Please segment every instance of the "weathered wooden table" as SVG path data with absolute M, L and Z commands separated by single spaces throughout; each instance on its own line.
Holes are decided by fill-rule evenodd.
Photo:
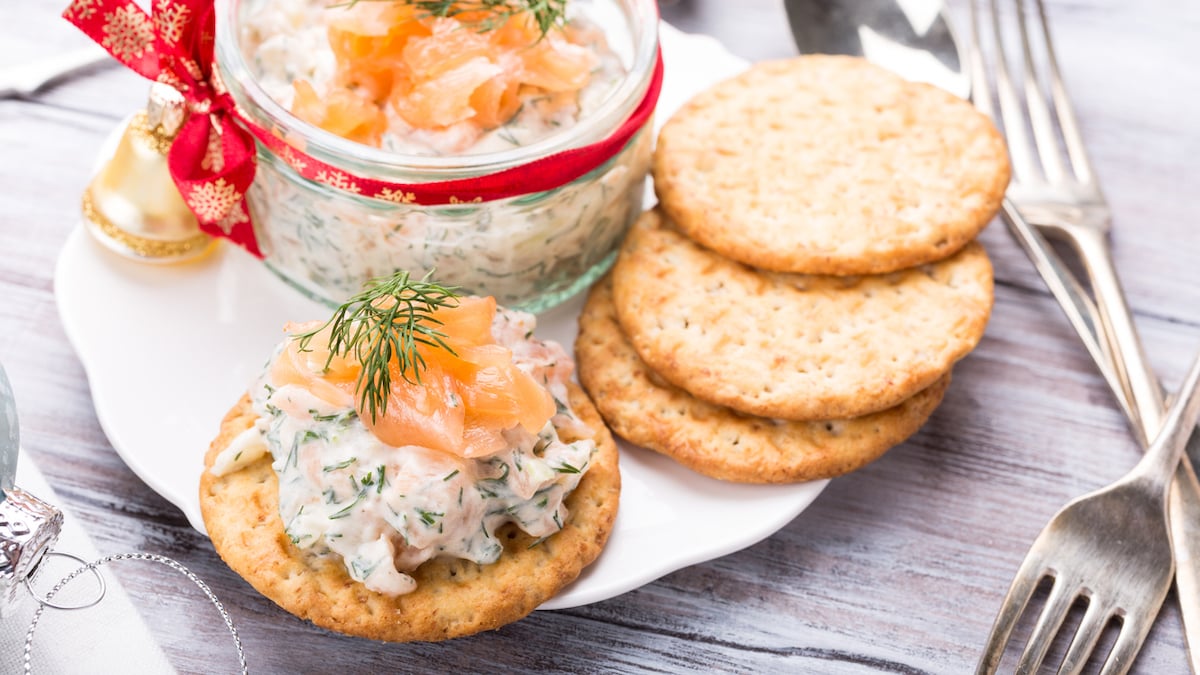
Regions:
M 444 644 L 385 645 L 320 631 L 282 612 L 229 571 L 177 510 L 134 476 L 114 453 L 96 420 L 85 375 L 60 326 L 52 290 L 54 262 L 65 237 L 79 223 L 78 198 L 100 144 L 119 119 L 144 103 L 146 84 L 130 72 L 110 66 L 26 100 L 0 101 L 0 356 L 19 395 L 24 446 L 105 553 L 142 549 L 175 557 L 202 576 L 231 609 L 255 672 L 727 670 L 732 671 L 958 673 L 970 671 L 1010 578 L 1035 534 L 1063 502 L 1122 475 L 1138 456 L 1114 402 L 1032 268 L 998 223 L 982 236 L 997 268 L 996 304 L 991 324 L 978 350 L 958 365 L 947 399 L 920 434 L 862 471 L 833 481 L 812 507 L 772 537 L 744 551 L 682 570 L 610 601 L 564 611 L 541 612 L 499 631 Z M 1173 388 L 1200 342 L 1200 89 L 1200 3 L 1175 0 L 1061 2 L 1049 6 L 1061 59 L 1099 173 L 1115 210 L 1115 256 L 1154 366 Z M 176 667 L 185 672 L 231 671 L 236 664 L 222 624 L 197 590 L 158 568 L 131 563 L 114 569 Z M 794 54 L 780 2 L 768 0 L 738 3 L 710 0 L 663 3 L 663 17 L 684 30 L 714 34 L 733 51 L 752 60 Z M 7 2 L 0 13 L 0 63 L 11 63 L 83 44 L 73 28 L 57 18 L 66 0 Z M 1186 672 L 1180 618 L 1171 596 L 1136 665 L 1137 673 Z

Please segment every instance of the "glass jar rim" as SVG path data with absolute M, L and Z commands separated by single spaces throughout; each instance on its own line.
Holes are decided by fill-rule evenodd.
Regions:
M 524 146 L 474 155 L 436 156 L 398 153 L 369 146 L 340 137 L 298 118 L 270 96 L 253 75 L 239 46 L 237 10 L 244 0 L 216 0 L 216 66 L 238 107 L 267 129 L 283 129 L 303 141 L 303 152 L 339 168 L 349 163 L 359 176 L 407 180 L 411 182 L 428 182 L 480 175 L 519 166 L 540 158 L 602 139 L 626 120 L 645 95 L 658 58 L 658 13 L 655 0 L 611 0 L 618 5 L 625 6 L 624 14 L 632 39 L 633 57 L 626 75 L 598 108 L 573 127 Z

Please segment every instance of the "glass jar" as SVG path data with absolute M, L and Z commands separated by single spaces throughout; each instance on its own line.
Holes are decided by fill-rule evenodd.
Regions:
M 257 176 L 247 196 L 258 240 L 268 268 L 309 296 L 333 306 L 359 290 L 366 280 L 404 269 L 418 277 L 432 270 L 439 283 L 458 286 L 464 294 L 494 295 L 501 304 L 536 312 L 552 307 L 588 285 L 609 268 L 624 232 L 642 210 L 652 142 L 652 124 L 649 120 L 621 150 L 595 169 L 554 189 L 481 203 L 423 206 L 376 199 L 305 178 L 274 152 L 259 143 Z M 583 14 L 600 25 L 627 72 L 601 104 L 571 127 L 523 146 L 498 151 L 456 156 L 426 156 L 399 154 L 346 140 L 296 118 L 261 87 L 239 42 L 239 17 L 248 3 L 274 0 L 218 0 L 216 59 L 224 81 L 242 113 L 311 157 L 358 177 L 405 184 L 416 184 L 472 178 L 519 166 L 556 153 L 599 141 L 614 133 L 644 98 L 657 62 L 657 12 L 654 0 L 571 0 Z

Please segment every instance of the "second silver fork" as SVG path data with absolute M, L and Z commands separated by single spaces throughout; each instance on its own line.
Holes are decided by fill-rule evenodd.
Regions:
M 1043 578 L 1053 578 L 1049 596 L 1016 666 L 1017 673 L 1037 673 L 1069 610 L 1081 600 L 1087 604 L 1077 629 L 1070 639 L 1059 672 L 1079 673 L 1092 657 L 1097 644 L 1112 615 L 1122 616 L 1123 624 L 1109 653 L 1099 658 L 1101 675 L 1127 672 L 1170 588 L 1171 562 L 1166 503 L 1169 482 L 1200 411 L 1200 355 L 1197 355 L 1158 437 L 1136 467 L 1113 485 L 1076 499 L 1060 510 L 1040 533 L 1020 567 L 1005 598 L 980 661 L 978 673 L 994 673 L 1000 664 L 1013 630 Z
M 996 95 L 1013 165 L 1013 179 L 1002 215 L 1013 234 L 1022 245 L 1057 298 L 1117 396 L 1141 445 L 1145 447 L 1163 423 L 1164 403 L 1162 387 L 1150 369 L 1115 270 L 1108 243 L 1111 215 L 1089 160 L 1059 71 L 1042 0 L 1035 0 L 1032 22 L 1023 0 L 1015 0 L 1021 47 L 1023 95 L 1019 95 L 1010 75 L 996 0 L 990 0 L 988 12 L 995 46 Z M 1186 457 L 1177 472 L 1170 500 L 1172 536 L 1175 558 L 1182 562 L 1200 560 L 1200 487 Z M 1177 568 L 1177 583 L 1193 672 L 1200 672 L 1200 570 L 1190 563 Z M 1083 262 L 1096 299 L 1094 304 L 1048 243 L 1030 223 L 1067 242 Z M 978 84 L 987 82 L 986 67 L 980 51 L 979 23 L 972 0 L 972 79 Z M 1035 40 L 1043 43 L 1052 107 L 1038 78 L 1032 45 Z M 972 97 L 982 111 L 996 119 L 990 92 L 976 87 Z M 1067 159 L 1064 163 L 1053 119 L 1057 119 Z M 1139 646 L 1151 621 L 1146 621 L 1139 639 Z

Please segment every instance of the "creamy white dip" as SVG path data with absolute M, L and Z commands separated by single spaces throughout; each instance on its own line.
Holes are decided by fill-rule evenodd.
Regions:
M 351 577 L 373 591 L 394 595 L 412 592 L 417 584 L 408 573 L 432 557 L 447 556 L 483 564 L 495 562 L 503 550 L 495 532 L 510 521 L 532 537 L 548 537 L 559 531 L 569 515 L 563 501 L 587 471 L 595 446 L 591 430 L 576 417 L 567 402 L 566 383 L 573 369 L 572 361 L 559 344 L 532 339 L 533 316 L 500 308 L 491 328 L 495 340 L 512 351 L 515 365 L 545 385 L 556 402 L 557 413 L 537 435 L 517 427 L 503 433 L 510 447 L 494 455 L 471 460 L 417 446 L 392 447 L 381 442 L 369 431 L 351 407 L 337 408 L 296 384 L 277 386 L 270 376 L 272 364 L 282 350 L 282 344 L 251 391 L 254 409 L 260 418 L 256 425 L 234 439 L 215 461 L 212 471 L 219 476 L 236 470 L 269 453 L 278 479 L 280 517 L 294 545 L 315 556 L 337 555 Z M 563 443 L 560 433 L 585 440 Z

